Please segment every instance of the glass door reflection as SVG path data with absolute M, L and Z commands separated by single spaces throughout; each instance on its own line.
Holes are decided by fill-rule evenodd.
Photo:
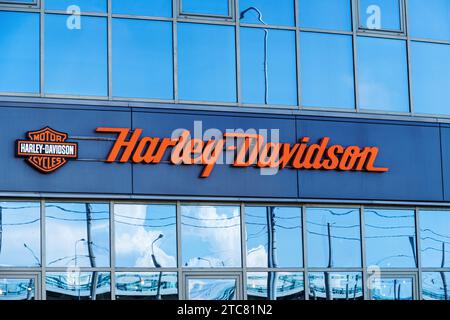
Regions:
M 371 279 L 369 291 L 370 291 L 370 300 L 416 300 L 416 279 L 415 275 L 383 275 L 382 277 L 376 278 Z
M 242 299 L 240 291 L 241 281 L 239 275 L 213 275 L 209 276 L 191 275 L 185 275 L 186 300 L 191 300 L 238 300 Z

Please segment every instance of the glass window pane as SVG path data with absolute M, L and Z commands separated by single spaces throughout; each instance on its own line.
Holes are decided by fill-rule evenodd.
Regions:
M 259 272 L 253 273 L 247 273 L 247 294 L 248 300 L 305 300 L 305 290 L 303 273 L 270 272 Z
M 247 267 L 284 268 L 303 267 L 302 232 L 302 219 L 301 208 L 289 207 L 245 207 L 247 247 Z
M 299 0 L 300 26 L 304 28 L 324 29 L 337 30 L 350 31 L 352 30 L 351 7 L 351 0 L 329 0 L 325 1 L 309 0 Z
M 46 216 L 46 254 L 48 267 L 107 267 L 110 265 L 109 248 L 109 204 L 73 203 L 47 203 L 45 208 Z
M 41 266 L 40 259 L 40 202 L 0 202 L 0 267 L 7 267 L 11 266 L 18 267 L 37 267 Z
M 0 92 L 17 93 L 15 92 L 28 93 L 39 93 L 40 66 L 39 41 L 40 36 L 39 19 L 39 14 L 12 12 L 0 12 L 0 85 Z
M 295 32 L 290 31 L 272 30 L 256 28 L 241 28 L 241 69 L 243 102 L 251 104 L 297 105 L 297 72 Z
M 366 256 L 367 260 L 367 266 L 378 266 L 384 268 L 401 268 L 416 267 L 416 252 L 415 229 L 415 212 L 412 210 L 392 210 L 370 209 L 365 209 Z
M 398 112 L 409 112 L 408 72 L 406 54 L 406 42 L 401 40 L 397 40 L 363 37 L 358 37 L 358 68 L 359 94 L 360 108 L 367 109 Z
M 112 10 L 113 14 L 123 14 L 143 16 L 155 16 L 172 17 L 172 0 L 116 0 L 112 0 Z
M 234 27 L 214 25 L 182 23 L 178 25 L 179 77 L 179 95 L 181 100 L 191 100 L 231 102 L 236 102 L 236 69 L 235 46 L 235 34 Z
M 359 0 L 360 22 L 360 27 L 368 29 L 379 30 L 389 30 L 398 31 L 402 29 L 401 22 L 401 0 Z
M 215 0 L 211 1 L 211 0 L 207 1 L 203 0 L 180 0 L 182 5 L 181 10 L 182 13 L 197 14 L 212 15 L 229 16 L 230 11 L 229 8 L 229 0 Z
M 380 278 L 371 278 L 371 287 L 370 291 L 371 296 L 371 300 L 414 300 L 414 283 L 413 278 L 409 277 L 384 277 Z
M 114 205 L 116 259 L 116 267 L 123 267 L 158 268 L 177 267 L 177 260 L 176 219 L 176 206 L 172 205 Z
M 240 208 L 228 206 L 182 206 L 181 208 L 183 265 L 187 267 L 210 268 L 241 267 L 241 251 L 240 218 Z
M 79 10 L 82 12 L 100 12 L 105 13 L 107 10 L 107 0 L 45 0 L 45 9 L 50 10 L 60 10 L 68 12 L 78 11 Z M 73 6 L 79 7 L 79 9 L 75 9 Z
M 422 267 L 439 268 L 450 268 L 450 211 L 430 211 L 420 210 L 420 224 L 421 256 L 421 263 Z
M 75 95 L 94 96 L 105 96 L 108 94 L 107 89 L 107 36 L 106 19 L 104 18 L 81 16 L 80 25 L 72 21 L 70 16 L 62 15 L 46 14 L 45 21 L 45 92 L 49 94 Z
M 414 98 L 414 111 L 418 113 L 433 114 L 439 114 L 450 115 L 450 90 L 447 89 L 450 88 L 450 45 L 415 42 L 411 42 L 412 89 Z
M 0 278 L 0 301 L 16 301 L 31 300 L 35 300 L 35 282 L 34 278 L 26 279 L 2 278 Z
M 220 279 L 210 278 L 212 279 L 204 278 L 193 278 L 188 280 L 188 300 L 237 300 L 237 283 L 236 279 Z
M 422 294 L 424 300 L 450 300 L 450 272 L 422 272 Z
M 450 41 L 450 0 L 430 0 L 426 1 L 420 0 L 409 0 L 408 4 L 409 14 L 409 30 L 412 37 L 433 39 Z
M 155 21 L 123 19 L 113 19 L 113 37 L 112 42 L 113 46 L 112 50 L 113 62 L 113 93 L 115 97 L 147 98 L 162 99 L 173 99 L 173 61 L 172 38 L 172 23 Z
M 305 32 L 301 32 L 300 36 L 301 50 L 301 69 L 300 67 L 302 90 L 302 105 L 308 107 L 346 108 L 355 109 L 353 51 L 352 36 L 336 35 Z
M 309 291 L 310 289 L 309 298 L 311 300 L 363 300 L 364 292 L 363 294 L 362 274 L 357 272 L 343 273 L 319 272 L 315 272 L 313 273 L 309 273 Z
M 82 272 L 71 271 L 64 273 L 46 272 L 46 300 L 111 300 L 111 284 L 110 273 L 102 272 Z
M 361 267 L 361 249 L 360 226 L 359 209 L 318 208 L 307 208 L 307 212 L 308 254 L 308 261 L 309 267 L 333 268 L 342 267 Z
M 160 272 L 150 273 L 117 272 L 116 275 L 116 300 L 178 300 L 178 286 L 177 273 L 170 272 L 164 273 Z
M 279 25 L 295 26 L 295 17 L 294 0 L 279 0 L 275 1 L 271 0 L 239 0 L 240 16 L 240 21 L 244 23 Z

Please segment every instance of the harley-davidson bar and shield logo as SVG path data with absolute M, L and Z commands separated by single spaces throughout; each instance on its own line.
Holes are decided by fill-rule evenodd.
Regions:
M 16 144 L 16 152 L 17 156 L 26 158 L 27 162 L 36 169 L 44 173 L 51 173 L 63 166 L 71 159 L 77 159 L 78 155 L 78 144 L 66 142 L 68 138 L 68 134 L 54 130 L 49 127 L 47 127 L 40 130 L 26 133 L 29 140 L 18 140 Z

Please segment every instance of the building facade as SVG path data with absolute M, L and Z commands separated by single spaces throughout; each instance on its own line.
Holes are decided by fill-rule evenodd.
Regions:
M 200 299 L 307 300 L 450 300 L 450 0 L 9 0 L 0 3 L 0 300 Z

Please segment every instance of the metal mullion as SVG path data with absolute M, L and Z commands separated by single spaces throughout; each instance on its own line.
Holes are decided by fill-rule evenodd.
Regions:
M 7 6 L 1 6 L 0 8 L 0 12 L 4 11 L 11 12 L 22 12 L 37 13 L 41 12 L 41 9 L 36 7 L 33 8 L 29 7 L 28 8 L 22 7 L 17 7 L 11 6 L 5 7 Z
M 40 26 L 40 30 L 39 53 L 40 53 L 39 60 L 39 66 L 40 64 L 39 70 L 40 74 L 39 81 L 39 93 L 40 97 L 44 97 L 45 91 L 45 36 L 45 13 L 44 8 L 45 4 L 45 0 L 41 0 L 40 17 L 39 22 Z
M 359 114 L 360 110 L 359 87 L 358 64 L 358 60 L 357 41 L 358 37 L 357 36 L 357 31 L 359 27 L 359 13 L 358 8 L 359 8 L 358 4 L 359 0 L 352 0 L 351 3 L 352 28 L 352 40 L 353 62 L 354 88 L 354 92 L 355 106 L 354 111 Z
M 99 17 L 104 17 L 104 18 L 108 17 L 108 13 L 96 12 L 80 12 L 79 16 L 84 17 L 82 16 Z M 42 8 L 46 14 L 50 14 L 65 15 L 69 16 L 73 14 L 63 10 L 45 10 Z
M 111 18 L 124 19 L 143 20 L 162 21 L 170 22 L 175 20 L 174 18 L 170 17 L 164 17 L 139 15 L 123 14 L 111 13 Z
M 412 41 L 416 42 L 420 42 L 433 44 L 437 44 L 450 45 L 450 41 L 444 40 L 431 39 L 421 38 L 409 37 L 411 36 L 407 37 Z
M 205 24 L 214 25 L 219 25 L 234 26 L 236 22 L 232 21 L 224 21 L 216 20 L 196 19 L 188 19 L 178 18 L 177 21 L 183 23 Z
M 180 300 L 184 299 L 184 275 L 182 267 L 182 242 L 181 235 L 182 237 L 181 222 L 182 224 L 181 215 L 181 202 L 177 200 L 176 207 L 176 226 L 177 254 L 177 264 L 178 292 L 178 297 Z
M 421 252 L 422 254 L 421 247 L 421 242 L 420 215 L 420 211 L 418 207 L 416 207 L 415 210 L 415 222 L 416 244 L 416 266 L 418 270 L 418 274 L 415 289 L 417 292 L 417 296 L 418 300 L 422 300 L 423 299 L 422 290 L 422 269 Z
M 302 240 L 303 248 L 303 257 L 304 279 L 304 284 L 305 300 L 309 300 L 309 280 L 308 259 L 308 244 L 307 223 L 307 209 L 306 205 L 302 205 L 302 232 L 303 242 Z
M 242 298 L 247 301 L 247 248 L 246 233 L 245 206 L 244 202 L 242 202 L 240 207 L 241 215 L 240 213 L 241 231 L 241 253 L 242 275 L 242 279 L 241 283 L 242 289 Z
M 116 278 L 115 276 L 116 272 L 115 268 L 116 264 L 115 247 L 115 223 L 114 204 L 115 204 L 112 200 L 109 204 L 110 218 L 109 220 L 110 226 L 109 230 L 110 234 L 110 283 L 111 289 L 110 287 L 111 295 L 111 300 L 115 300 L 116 298 Z M 108 0 L 109 4 L 111 0 Z
M 268 29 L 277 30 L 286 30 L 295 31 L 297 28 L 294 26 L 289 26 L 271 25 L 267 25 L 251 23 L 239 23 L 241 27 L 252 28 Z
M 369 285 L 368 270 L 366 252 L 366 240 L 365 236 L 366 232 L 365 227 L 365 207 L 361 205 L 360 212 L 360 226 L 361 248 L 362 268 L 363 280 L 362 278 L 363 290 L 363 294 L 364 300 L 369 300 Z
M 239 1 L 237 0 L 235 1 L 234 2 L 235 6 L 234 8 L 236 20 L 235 18 L 235 45 L 236 73 L 236 101 L 238 105 L 238 106 L 242 106 L 242 94 L 241 71 L 241 56 L 240 33 L 240 19 L 238 18 L 240 13 L 239 5 Z
M 295 51 L 296 57 L 296 67 L 297 87 L 297 109 L 302 109 L 302 89 L 301 66 L 301 53 L 300 38 L 300 34 L 299 5 L 299 0 L 295 0 L 294 7 L 295 13 L 294 18 L 295 16 L 295 41 L 296 53 Z
M 414 116 L 414 100 L 413 89 L 412 70 L 411 43 L 411 39 L 409 29 L 408 6 L 408 0 L 404 1 L 404 21 L 405 33 L 407 38 L 406 42 L 407 66 L 408 78 L 409 100 L 410 114 Z
M 351 36 L 353 33 L 353 31 L 335 30 L 326 29 L 312 28 L 299 27 L 298 29 L 302 32 L 317 33 L 328 34 L 347 35 Z
M 112 4 L 112 0 L 108 0 L 107 5 L 107 60 L 107 73 L 108 73 L 107 77 L 108 85 L 107 83 L 108 91 L 108 97 L 111 101 L 113 94 L 113 87 L 112 83 L 113 79 L 112 58 Z
M 40 210 L 41 224 L 40 228 L 41 232 L 40 245 L 41 243 L 41 270 L 40 274 L 41 282 L 41 288 L 40 286 L 41 293 L 40 297 L 42 300 L 46 300 L 46 267 L 47 263 L 46 258 L 46 229 L 45 202 L 44 200 L 40 200 Z
M 173 68 L 172 72 L 173 76 L 173 99 L 175 104 L 179 103 L 179 84 L 178 69 L 179 71 L 178 64 L 178 23 L 176 18 L 178 9 L 178 0 L 172 0 L 172 44 Z

